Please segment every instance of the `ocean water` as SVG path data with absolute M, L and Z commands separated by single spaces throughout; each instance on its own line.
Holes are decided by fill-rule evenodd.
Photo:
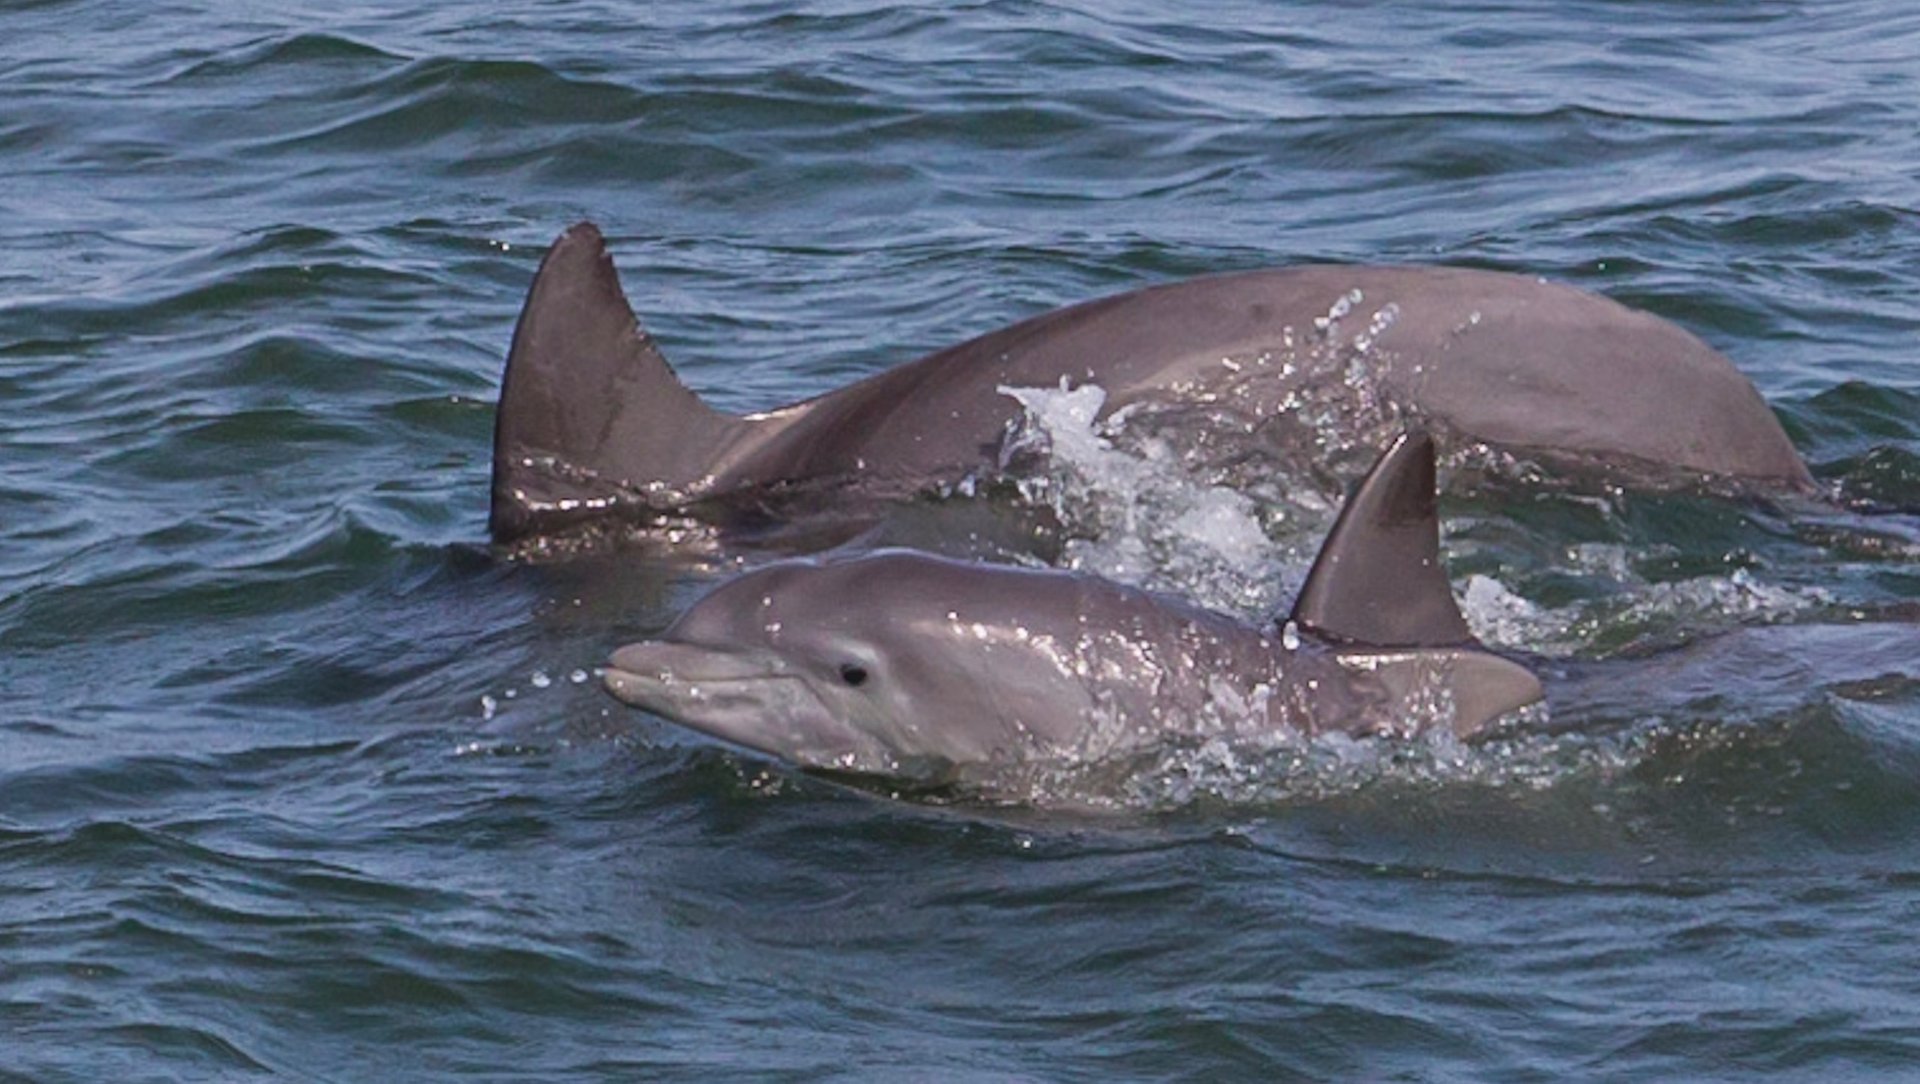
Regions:
M 1920 14 L 1896 2 L 1214 3 L 1001 0 L 949 5 L 535 2 L 441 5 L 0 0 L 0 1080 L 1252 1079 L 1920 1079 L 1920 222 Z M 1460 264 L 1542 274 L 1671 318 L 1725 351 L 1768 397 L 1823 484 L 1825 500 L 1795 507 L 1628 494 L 1465 497 L 1444 508 L 1455 583 L 1477 630 L 1540 666 L 1554 706 L 1539 726 L 1480 747 L 1423 742 L 1245 750 L 1192 747 L 1079 782 L 1103 811 L 898 800 L 797 774 L 613 704 L 590 673 L 614 645 L 656 631 L 739 557 L 714 547 L 526 565 L 488 552 L 484 527 L 493 396 L 514 318 L 544 245 L 580 217 L 605 227 L 637 309 L 691 386 L 734 411 L 787 402 L 1060 304 L 1185 275 L 1314 261 Z M 1276 526 L 1253 496 L 1170 476 L 1142 450 L 1090 441 L 1048 481 L 1078 533 L 1059 559 L 1254 615 L 1283 602 L 1312 546 L 1314 521 Z

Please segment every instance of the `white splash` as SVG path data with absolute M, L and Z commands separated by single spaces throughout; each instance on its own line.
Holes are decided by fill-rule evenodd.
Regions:
M 1273 533 L 1319 520 L 1307 511 L 1326 507 L 1316 494 L 1264 507 L 1245 494 L 1195 479 L 1165 442 L 1145 435 L 1121 445 L 1130 415 L 1126 409 L 1099 420 L 1107 395 L 1098 385 L 1063 386 L 1056 388 L 999 388 L 1022 405 L 1025 417 L 1008 445 L 1011 454 L 1045 453 L 1045 474 L 1028 494 L 1048 501 L 1068 530 L 1064 565 L 1139 586 L 1180 593 L 1202 605 L 1250 617 L 1265 616 L 1293 594 L 1307 567 L 1298 545 L 1278 542 Z
M 1497 579 L 1481 574 L 1470 575 L 1457 595 L 1472 633 L 1488 645 L 1564 658 L 1606 649 L 1606 642 L 1627 636 L 1659 638 L 1684 628 L 1687 640 L 1742 625 L 1775 623 L 1832 603 L 1831 593 L 1818 587 L 1792 587 L 1767 583 L 1745 568 L 1723 576 L 1706 576 L 1667 582 L 1649 582 L 1634 570 L 1618 547 L 1593 547 L 1584 556 L 1598 560 L 1581 570 L 1600 574 L 1617 586 L 1612 593 L 1555 607 L 1543 606 L 1522 596 Z
M 1568 634 L 1569 614 L 1543 607 L 1514 592 L 1498 579 L 1481 574 L 1468 576 L 1463 589 L 1456 587 L 1457 597 L 1471 632 L 1484 643 L 1515 648 L 1522 647 L 1550 654 L 1566 653 L 1552 649 L 1562 645 Z

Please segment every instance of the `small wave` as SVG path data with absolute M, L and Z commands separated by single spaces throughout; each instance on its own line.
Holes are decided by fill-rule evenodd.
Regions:
M 410 62 L 401 69 L 348 88 L 328 88 L 324 101 L 307 103 L 307 109 L 334 112 L 292 132 L 262 138 L 261 146 L 277 150 L 381 151 L 417 146 L 448 138 L 472 140 L 476 132 L 607 124 L 635 121 L 647 115 L 647 96 L 617 84 L 570 78 L 534 61 L 431 58 Z
M 369 527 L 352 512 L 331 508 L 307 514 L 234 514 L 220 530 L 218 545 L 210 544 L 206 534 L 171 521 L 144 537 L 104 540 L 35 577 L 35 582 L 0 603 L 9 625 L 1 636 L 12 649 L 49 648 L 80 641 L 140 637 L 156 629 L 202 626 L 209 621 L 273 614 L 283 615 L 335 603 L 345 587 L 435 574 L 446 566 L 443 550 Z
M 187 482 L 248 475 L 307 462 L 319 448 L 365 446 L 370 438 L 363 427 L 294 407 L 234 410 L 204 415 L 172 416 L 163 421 L 159 438 L 146 445 L 99 457 L 97 467 L 149 482 Z
M 119 282 L 86 293 L 35 306 L 44 334 L 83 340 L 122 335 L 127 327 L 141 327 L 149 334 L 199 330 L 212 313 L 234 321 L 246 314 L 275 324 L 287 313 L 330 293 L 376 297 L 410 293 L 432 297 L 438 281 L 432 273 L 380 266 L 376 261 L 353 257 L 310 258 L 297 263 L 275 262 L 239 267 L 220 258 L 195 255 L 144 272 L 138 280 Z M 293 245 L 283 240 L 271 246 L 285 251 Z M 126 360 L 148 365 L 150 357 Z
M 231 48 L 215 56 L 193 62 L 163 77 L 155 85 L 190 85 L 266 77 L 282 81 L 308 75 L 337 78 L 345 71 L 384 67 L 405 62 L 405 57 L 350 37 L 330 33 L 306 32 L 259 40 Z
M 1786 405 L 1784 412 L 1797 440 L 1856 453 L 1886 441 L 1920 442 L 1920 391 L 1855 379 L 1847 380 L 1799 402 Z
M 164 737 L 148 742 L 142 734 L 121 739 L 119 750 L 153 746 L 146 751 L 107 755 L 95 745 L 97 720 L 88 720 L 91 725 L 52 737 L 43 731 L 22 738 L 13 761 L 3 769 L 13 814 L 28 823 L 65 825 L 85 816 L 89 832 L 136 836 L 157 830 L 140 815 L 146 810 L 169 807 L 173 798 L 189 799 L 215 785 L 271 789 L 284 780 L 320 770 L 355 748 L 353 741 L 250 743 L 217 752 L 216 745 L 233 742 L 233 735 L 224 728 L 189 754 L 180 752 Z M 92 835 L 70 835 L 81 830 L 64 828 L 40 833 L 34 837 L 49 844 L 88 843 Z M 111 812 L 128 818 L 127 823 L 105 819 Z M 180 808 L 193 808 L 189 800 Z

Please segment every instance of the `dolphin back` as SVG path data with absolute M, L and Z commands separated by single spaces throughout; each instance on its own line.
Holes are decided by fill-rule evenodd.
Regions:
M 650 337 L 640 328 L 626 299 L 600 230 L 584 221 L 567 230 L 550 249 L 537 272 L 512 341 L 496 416 L 489 530 L 500 543 L 604 516 L 616 506 L 663 497 L 666 504 L 691 496 L 716 459 L 751 423 L 712 409 L 681 383 Z
M 1444 689 L 1448 724 L 1461 737 L 1472 736 L 1500 717 L 1543 698 L 1544 692 L 1536 676 L 1519 664 L 1485 649 L 1472 635 L 1454 597 L 1440 557 L 1436 493 L 1436 456 L 1432 439 L 1424 433 L 1406 433 L 1395 442 L 1359 484 L 1338 517 L 1311 570 L 1290 618 L 1295 625 L 1329 643 L 1343 659 L 1360 664 L 1398 703 L 1426 710 L 1430 689 Z M 1398 712 L 1387 726 L 1405 726 L 1410 721 Z
M 1406 647 L 1452 646 L 1474 642 L 1454 597 L 1440 557 L 1436 494 L 1436 460 L 1433 440 L 1423 432 L 1402 435 L 1382 456 L 1342 508 L 1297 600 L 1291 618 L 1298 626 L 1333 642 Z

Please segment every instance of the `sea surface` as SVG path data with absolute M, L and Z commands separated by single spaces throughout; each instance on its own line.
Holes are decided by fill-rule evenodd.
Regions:
M 0 0 L 0 1080 L 1581 1080 L 1920 1079 L 1920 12 L 1907 0 L 1224 3 L 1066 0 L 414 4 Z M 1676 321 L 1724 351 L 1762 389 L 1823 485 L 1819 502 L 1509 491 L 1444 504 L 1455 584 L 1474 628 L 1543 671 L 1548 717 L 1490 744 L 1354 742 L 1247 750 L 1178 747 L 1057 803 L 907 800 L 802 775 L 617 705 L 592 674 L 613 646 L 652 633 L 743 557 L 717 545 L 530 564 L 489 551 L 485 523 L 493 400 L 514 318 L 545 245 L 582 217 L 605 228 L 638 312 L 690 385 L 731 411 L 783 404 L 1058 305 L 1188 275 L 1309 262 L 1468 264 L 1571 282 Z M 1320 528 L 1277 529 L 1246 499 L 1094 439 L 1049 481 L 1075 539 L 1058 558 L 1255 616 L 1283 604 Z M 1073 413 L 1037 400 L 1035 423 L 1069 432 Z

